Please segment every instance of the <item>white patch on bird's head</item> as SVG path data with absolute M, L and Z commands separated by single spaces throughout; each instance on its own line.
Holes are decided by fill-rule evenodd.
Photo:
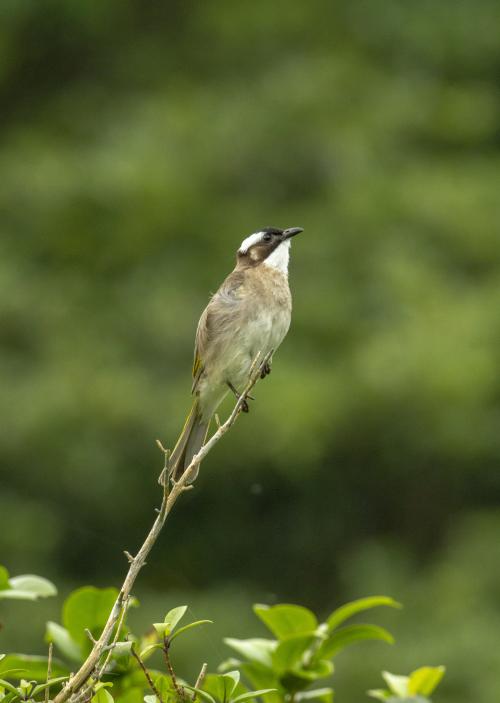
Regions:
M 259 243 L 263 239 L 264 232 L 260 231 L 252 234 L 245 238 L 241 244 L 238 251 L 243 254 L 247 253 L 249 248 L 255 244 Z
M 263 265 L 268 266 L 286 275 L 288 274 L 288 268 L 291 242 L 288 238 L 280 243 L 268 257 L 263 261 Z

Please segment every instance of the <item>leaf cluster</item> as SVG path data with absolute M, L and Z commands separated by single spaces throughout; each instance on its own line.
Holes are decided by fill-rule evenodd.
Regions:
M 223 662 L 216 673 L 206 674 L 204 666 L 196 682 L 188 682 L 176 673 L 170 651 L 178 638 L 212 621 L 204 619 L 180 625 L 188 609 L 187 605 L 177 606 L 168 611 L 161 622 L 155 622 L 149 631 L 142 635 L 133 634 L 127 624 L 127 607 L 139 605 L 135 598 L 124 606 L 112 641 L 84 688 L 86 700 L 92 699 L 92 703 L 170 703 L 241 703 L 259 698 L 266 703 L 300 702 L 312 700 L 322 703 L 332 703 L 334 693 L 330 686 L 315 687 L 319 682 L 330 677 L 334 671 L 333 659 L 346 647 L 368 640 L 376 640 L 392 644 L 395 639 L 382 626 L 348 622 L 355 616 L 381 606 L 400 608 L 399 604 L 387 596 L 374 596 L 355 600 L 336 609 L 322 623 L 310 609 L 295 604 L 254 605 L 254 612 L 273 637 L 244 639 L 226 638 L 225 643 L 238 655 Z M 0 703 L 39 702 L 67 680 L 71 671 L 85 660 L 95 641 L 100 635 L 118 595 L 117 589 L 86 586 L 73 591 L 62 604 L 61 623 L 49 620 L 46 627 L 46 641 L 54 646 L 54 656 L 45 657 L 16 654 L 0 655 Z M 424 703 L 442 678 L 445 668 L 424 667 L 405 677 L 382 673 L 389 689 L 369 691 L 371 696 L 384 701 L 404 700 L 408 703 Z M 9 577 L 5 569 L 0 567 L 0 593 L 7 593 L 6 598 L 36 598 L 56 594 L 54 585 L 38 576 Z M 145 663 L 156 652 L 161 652 L 165 661 L 161 669 Z

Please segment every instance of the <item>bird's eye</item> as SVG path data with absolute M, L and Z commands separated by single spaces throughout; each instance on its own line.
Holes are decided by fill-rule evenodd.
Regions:
M 271 241 L 272 237 L 270 233 L 265 233 L 263 237 L 263 241 L 267 242 Z

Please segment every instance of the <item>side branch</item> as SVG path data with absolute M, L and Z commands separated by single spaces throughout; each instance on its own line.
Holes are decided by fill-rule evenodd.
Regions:
M 218 428 L 195 456 L 178 481 L 171 481 L 171 485 L 165 479 L 162 502 L 156 518 L 138 553 L 133 557 L 126 552 L 130 565 L 122 586 L 99 639 L 94 644 L 87 658 L 80 668 L 70 679 L 54 699 L 54 703 L 64 703 L 82 688 L 94 674 L 102 675 L 103 670 L 98 665 L 104 653 L 108 651 L 114 630 L 129 599 L 136 579 L 145 562 L 148 555 L 158 538 L 167 518 L 179 496 L 192 487 L 191 482 L 196 474 L 196 468 L 236 421 L 246 401 L 247 396 L 258 380 L 262 369 L 271 356 L 272 352 L 263 357 L 259 351 L 252 365 L 247 385 L 238 399 L 230 415 L 222 425 L 218 424 Z M 168 456 L 168 450 L 164 450 L 166 459 Z

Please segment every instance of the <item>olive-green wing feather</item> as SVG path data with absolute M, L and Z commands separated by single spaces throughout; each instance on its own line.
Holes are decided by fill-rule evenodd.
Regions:
M 204 362 L 207 347 L 216 336 L 218 330 L 225 328 L 234 321 L 235 307 L 239 302 L 244 282 L 244 273 L 234 270 L 225 280 L 217 292 L 213 296 L 201 316 L 197 328 L 194 353 L 192 394 L 195 392 L 204 369 Z
M 199 321 L 196 334 L 195 343 L 193 370 L 192 368 L 193 383 L 191 392 L 194 393 L 198 384 L 199 380 L 204 369 L 203 358 L 203 352 L 208 335 L 207 323 L 208 315 L 209 304 L 202 314 Z

